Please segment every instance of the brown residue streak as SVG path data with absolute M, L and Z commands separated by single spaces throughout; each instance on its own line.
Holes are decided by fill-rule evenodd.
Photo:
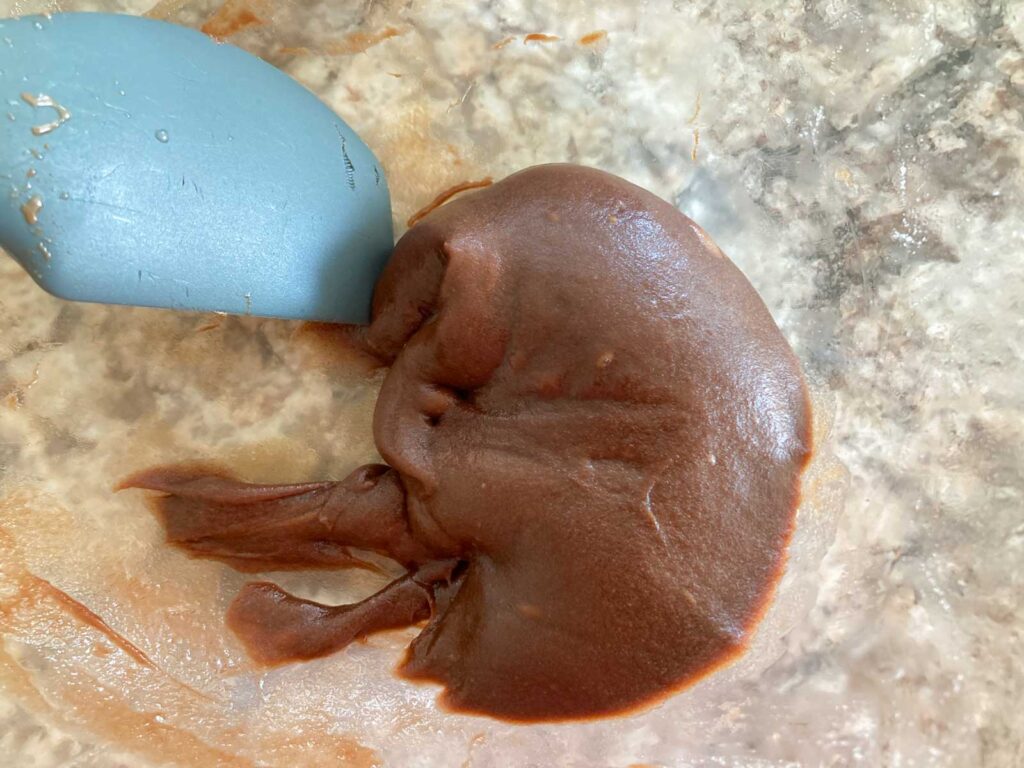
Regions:
M 31 131 L 34 136 L 40 136 L 50 133 L 58 128 L 71 118 L 70 111 L 47 94 L 34 95 L 27 92 L 20 93 L 21 99 L 34 108 L 52 108 L 57 114 L 57 118 L 50 122 L 32 127 Z M 44 144 L 45 149 L 50 147 Z
M 248 0 L 226 0 L 207 20 L 201 27 L 202 32 L 217 40 L 222 40 L 245 29 L 264 25 L 268 22 L 256 13 Z M 260 12 L 264 12 L 263 3 L 254 3 Z
M 693 145 L 691 153 L 691 161 L 696 162 L 698 158 L 698 151 L 700 140 L 700 132 L 699 128 L 693 128 Z
M 216 318 L 196 328 L 195 333 L 203 333 L 218 329 L 220 328 L 223 322 L 223 317 L 216 317 Z
M 38 222 L 38 215 L 43 207 L 43 200 L 36 194 L 21 206 L 21 212 L 25 221 L 30 226 L 35 226 Z
M 492 49 L 497 50 L 505 47 L 516 40 L 516 36 L 508 36 L 497 42 L 492 45 Z
M 388 39 L 404 35 L 405 31 L 393 27 L 389 27 L 377 33 L 357 32 L 351 34 L 339 41 L 328 42 L 321 48 L 313 49 L 303 46 L 280 46 L 276 52 L 282 55 L 307 56 L 316 54 L 327 55 L 352 55 L 364 52 Z M 388 72 L 391 76 L 398 78 L 402 77 L 400 73 Z
M 469 745 L 469 753 L 467 757 L 461 765 L 460 768 L 470 768 L 475 750 L 479 746 L 485 743 L 487 737 L 485 733 L 481 732 L 476 734 L 470 742 Z
M 438 195 L 429 203 L 411 216 L 407 222 L 407 226 L 411 227 L 459 193 L 469 190 L 483 188 L 487 187 L 493 184 L 493 178 L 488 176 L 483 179 L 475 181 L 466 181 L 455 185 L 445 190 Z
M 25 489 L 7 488 L 0 495 L 0 687 L 6 698 L 59 727 L 87 731 L 101 740 L 134 753 L 139 761 L 164 764 L 172 754 L 176 765 L 227 768 L 254 768 L 258 765 L 280 765 L 298 768 L 326 765 L 350 768 L 380 768 L 381 757 L 349 734 L 333 733 L 316 711 L 294 712 L 288 721 L 263 720 L 241 734 L 236 711 L 229 700 L 215 699 L 172 677 L 161 666 L 165 661 L 176 667 L 182 658 L 173 658 L 177 643 L 165 644 L 164 657 L 153 651 L 154 667 L 141 662 L 82 617 L 77 602 L 27 568 L 26 559 L 44 559 L 43 552 L 70 551 L 86 531 L 76 529 L 72 518 L 45 498 Z M 163 603 L 149 585 L 128 594 L 119 588 L 120 560 L 110 560 L 114 570 L 101 567 L 98 559 L 94 573 L 83 572 L 84 578 L 119 602 L 118 612 L 146 624 Z M 204 641 L 205 629 L 194 636 L 171 627 L 163 629 L 185 640 L 196 655 L 214 653 L 221 646 Z M 38 656 L 45 669 L 30 671 L 8 640 L 15 640 Z M 170 590 L 189 589 L 172 578 L 164 585 Z M 57 581 L 53 572 L 38 574 Z M 15 764 L 0 758 L 1 765 Z
M 584 46 L 590 46 L 605 40 L 607 38 L 608 34 L 606 30 L 597 30 L 587 34 L 579 38 L 578 43 Z
M 383 363 L 366 352 L 359 339 L 360 326 L 343 325 L 317 322 L 303 322 L 292 336 L 292 342 L 307 355 L 306 363 L 318 368 L 338 368 L 342 372 L 357 376 L 366 376 L 383 367 Z
M 693 125 L 696 121 L 701 113 L 702 105 L 702 93 L 698 92 L 696 99 L 695 108 L 693 113 L 688 121 L 688 125 Z
M 101 658 L 105 658 L 111 655 L 111 651 L 110 647 L 99 643 L 92 643 L 91 651 L 94 656 Z
M 274 738 L 261 740 L 260 748 L 262 756 L 272 756 L 273 764 L 307 768 L 326 765 L 348 768 L 381 768 L 383 763 L 379 755 L 373 750 L 363 746 L 357 740 L 341 735 L 317 735 L 301 734 L 293 736 L 285 736 L 275 734 Z
M 107 637 L 110 642 L 123 651 L 141 665 L 153 669 L 157 667 L 144 652 L 109 626 L 103 619 L 83 604 L 41 577 L 29 574 L 31 586 L 56 602 L 64 610 L 80 622 L 94 628 Z
M 33 377 L 30 381 L 22 385 L 15 385 L 14 388 L 5 394 L 3 402 L 6 407 L 11 410 L 16 410 L 24 405 L 27 393 L 39 381 L 39 364 L 34 369 Z
M 180 766 L 216 766 L 226 768 L 256 768 L 253 762 L 222 749 L 210 746 L 184 729 L 155 721 L 151 712 L 138 712 L 127 700 L 129 693 L 116 691 L 104 695 L 89 688 L 87 683 L 67 680 L 58 690 L 55 704 L 53 691 L 48 691 L 48 699 L 42 700 L 30 675 L 24 673 L 11 656 L 0 650 L 0 681 L 6 690 L 13 683 L 24 698 L 33 700 L 35 710 L 44 713 L 47 718 L 67 727 L 81 728 L 83 725 L 103 738 L 127 747 L 140 755 L 159 762 L 166 761 L 168 755 L 172 753 Z
M 339 42 L 329 43 L 324 46 L 324 52 L 331 55 L 348 55 L 361 53 L 391 38 L 403 35 L 405 32 L 394 27 L 388 27 L 378 33 L 356 32 L 349 35 Z
M 525 35 L 523 41 L 525 45 L 531 42 L 541 42 L 545 43 L 552 42 L 556 42 L 561 39 L 559 36 L 541 33 L 533 33 Z

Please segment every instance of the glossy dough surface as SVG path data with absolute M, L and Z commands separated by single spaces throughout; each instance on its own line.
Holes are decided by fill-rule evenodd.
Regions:
M 799 479 L 811 449 L 809 405 L 798 363 L 753 287 L 699 227 L 667 203 L 622 179 L 578 166 L 534 167 L 444 205 L 402 237 L 376 290 L 372 324 L 352 334 L 362 347 L 390 366 L 375 412 L 375 441 L 388 466 L 365 466 L 343 481 L 279 487 L 251 486 L 189 468 L 155 469 L 125 483 L 163 492 L 157 504 L 172 541 L 200 556 L 217 557 L 240 567 L 341 567 L 357 563 L 351 548 L 373 549 L 404 563 L 410 573 L 360 604 L 332 607 L 301 601 L 266 583 L 246 587 L 228 618 L 255 658 L 273 664 L 329 653 L 370 632 L 430 620 L 409 649 L 401 674 L 442 683 L 450 707 L 516 720 L 567 719 L 619 712 L 650 702 L 695 680 L 741 652 L 780 575 L 799 497 Z

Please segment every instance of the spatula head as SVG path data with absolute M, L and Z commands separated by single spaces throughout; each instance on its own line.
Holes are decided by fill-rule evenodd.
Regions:
M 389 195 L 381 165 L 355 133 L 316 97 L 281 71 L 233 46 L 217 43 L 195 30 L 143 18 L 112 14 L 73 13 L 0 20 L 0 242 L 48 292 L 73 300 L 345 322 L 367 322 L 374 283 L 394 244 Z

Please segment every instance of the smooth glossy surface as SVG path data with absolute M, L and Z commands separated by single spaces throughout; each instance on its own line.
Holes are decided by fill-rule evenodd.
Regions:
M 393 245 L 388 188 L 378 161 L 346 123 L 290 77 L 250 54 L 185 27 L 133 16 L 73 13 L 0 21 L 0 178 L 0 242 L 48 292 L 74 300 L 347 322 L 366 321 L 374 282 Z
M 353 565 L 349 546 L 371 550 L 405 565 L 409 572 L 360 604 L 310 604 L 267 584 L 248 585 L 230 607 L 229 624 L 259 663 L 307 661 L 333 653 L 366 634 L 431 620 L 410 646 L 400 672 L 408 678 L 442 683 L 448 708 L 516 721 L 580 720 L 648 707 L 732 661 L 746 648 L 781 575 L 811 443 L 811 413 L 799 364 L 754 288 L 700 227 L 662 199 L 613 175 L 571 164 L 547 164 L 521 171 L 482 191 L 468 193 L 431 213 L 400 240 L 375 292 L 373 321 L 351 336 L 389 367 L 373 417 L 377 448 L 388 464 L 359 468 L 342 482 L 284 487 L 244 485 L 190 467 L 145 471 L 125 484 L 166 494 L 154 504 L 172 542 L 196 557 L 216 558 L 244 570 Z

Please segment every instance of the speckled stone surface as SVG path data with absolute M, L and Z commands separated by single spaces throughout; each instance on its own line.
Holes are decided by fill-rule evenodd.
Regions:
M 109 492 L 118 476 L 155 461 L 212 456 L 257 480 L 281 481 L 338 476 L 374 454 L 368 426 L 376 382 L 360 381 L 316 339 L 286 323 L 65 305 L 42 294 L 9 260 L 0 259 L 0 682 L 0 766 L 267 765 L 536 766 L 1019 766 L 1024 764 L 1024 266 L 1024 4 L 866 0 L 606 3 L 580 0 L 252 2 L 248 5 L 262 21 L 230 38 L 287 70 L 336 109 L 380 156 L 392 184 L 398 225 L 445 186 L 546 161 L 580 161 L 624 176 L 673 201 L 708 230 L 760 290 L 820 389 L 821 435 L 832 421 L 831 447 L 850 473 L 841 505 L 833 497 L 846 482 L 831 464 L 817 468 L 818 493 L 792 571 L 803 586 L 784 593 L 752 659 L 652 711 L 627 719 L 569 726 L 518 727 L 436 712 L 431 689 L 397 683 L 388 669 L 408 635 L 384 636 L 326 662 L 267 674 L 251 668 L 219 617 L 242 577 L 167 551 L 138 497 Z M 58 609 L 41 578 L 87 605 L 157 662 L 155 669 L 134 665 L 110 639 L 86 631 Z M 145 0 L 0 0 L 7 13 L 70 9 L 151 10 Z M 366 573 L 287 581 L 310 595 L 363 595 L 377 583 Z M 203 0 L 163 0 L 152 13 L 183 23 L 201 25 L 220 4 Z M 524 42 L 529 32 L 560 39 Z

